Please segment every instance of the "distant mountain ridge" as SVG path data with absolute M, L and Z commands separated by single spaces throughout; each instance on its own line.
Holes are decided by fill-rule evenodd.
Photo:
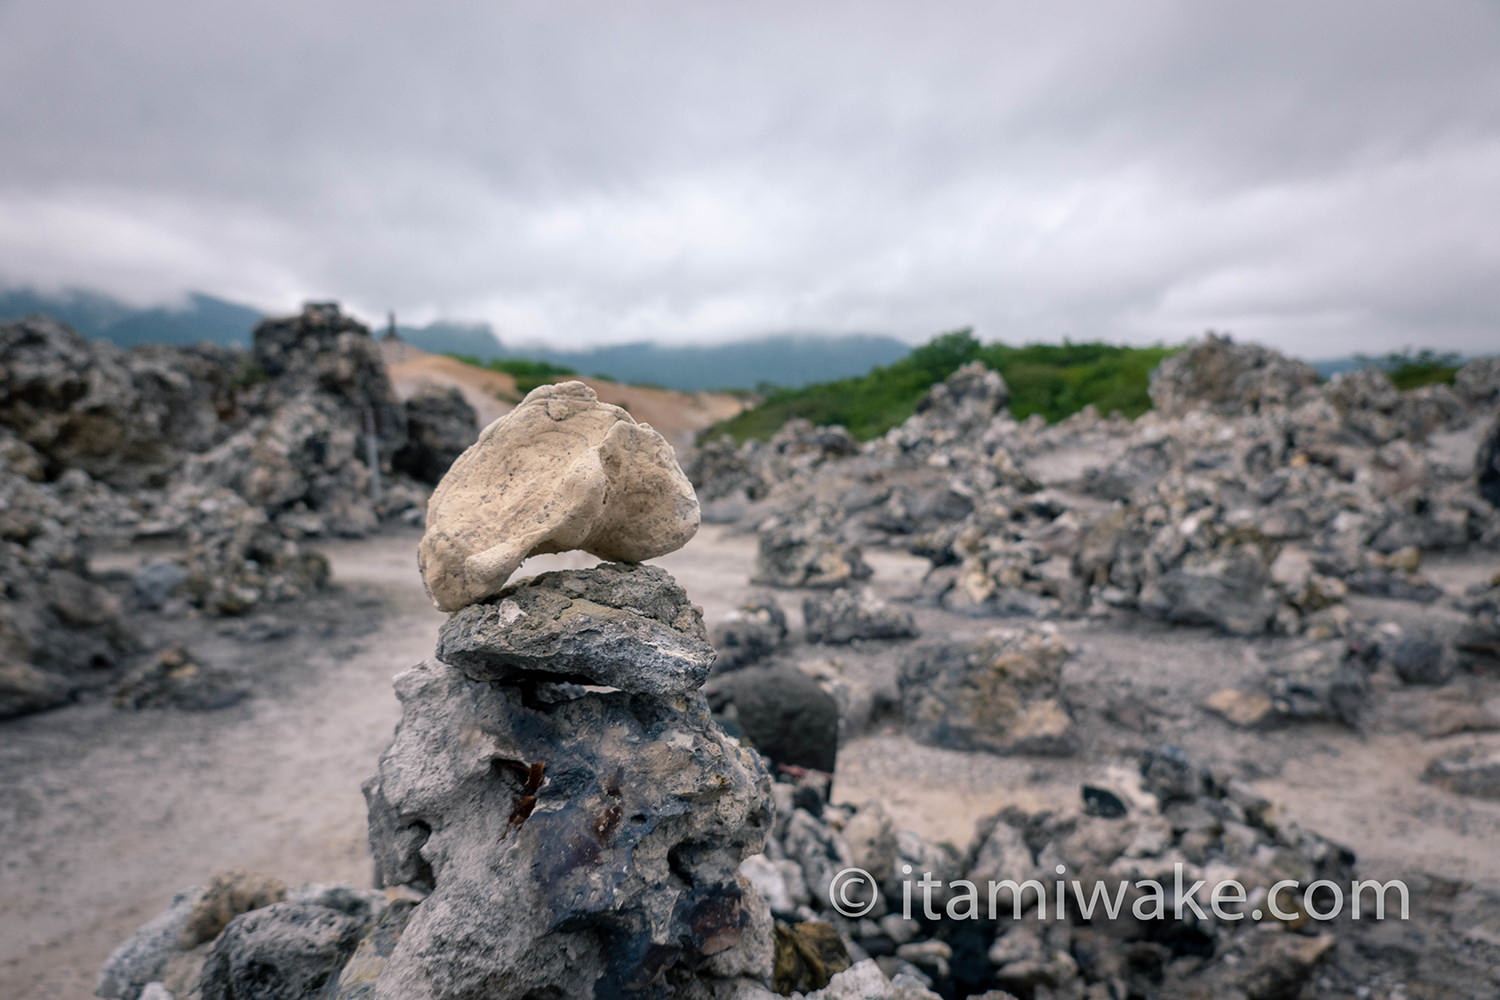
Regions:
M 107 339 L 127 348 L 146 343 L 186 345 L 206 341 L 226 346 L 248 347 L 254 325 L 265 317 L 259 310 L 200 293 L 190 293 L 182 307 L 136 307 L 93 291 L 71 290 L 56 294 L 39 293 L 30 289 L 0 290 L 0 320 L 12 320 L 35 314 L 47 315 L 67 324 L 89 339 Z
M 469 355 L 484 360 L 499 358 L 540 359 L 567 366 L 584 375 L 603 375 L 620 382 L 653 385 L 685 391 L 751 389 L 763 384 L 792 387 L 861 374 L 905 356 L 912 346 L 894 337 L 875 334 L 781 333 L 720 344 L 662 345 L 647 341 L 574 350 L 504 345 L 488 324 L 438 321 L 422 326 L 397 326 L 401 339 L 429 353 Z M 107 339 L 127 348 L 142 343 L 188 344 L 207 341 L 226 346 L 248 347 L 254 325 L 266 316 L 259 310 L 202 293 L 191 293 L 181 306 L 138 308 L 96 292 L 77 289 L 51 295 L 28 289 L 0 290 L 0 322 L 38 313 L 61 320 L 91 339 Z M 377 337 L 384 333 L 384 323 L 371 324 Z

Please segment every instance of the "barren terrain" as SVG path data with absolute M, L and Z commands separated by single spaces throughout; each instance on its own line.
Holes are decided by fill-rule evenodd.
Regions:
M 86 997 L 108 951 L 164 906 L 176 890 L 229 868 L 261 870 L 289 881 L 370 881 L 360 783 L 370 774 L 399 714 L 389 679 L 431 652 L 441 615 L 429 607 L 415 571 L 415 531 L 329 546 L 338 588 L 331 595 L 246 622 L 214 623 L 199 618 L 172 626 L 202 657 L 251 678 L 255 696 L 220 713 L 122 712 L 98 700 L 5 723 L 0 748 L 0 908 L 0 995 L 21 1000 Z M 1432 754 L 1462 742 L 1500 742 L 1496 733 L 1427 740 L 1407 732 L 1368 732 L 1316 725 L 1263 734 L 1235 730 L 1196 707 L 1201 696 L 1256 667 L 1256 644 L 1219 637 L 1206 630 L 1089 620 L 1061 627 L 1079 652 L 1065 670 L 1066 695 L 1087 723 L 1089 750 L 1071 759 L 1008 757 L 923 747 L 891 728 L 854 738 L 842 749 L 834 796 L 845 801 L 881 800 L 900 826 L 963 845 L 976 818 L 1012 802 L 1032 807 L 1075 803 L 1081 780 L 1128 787 L 1136 750 L 1169 739 L 1183 744 L 1195 757 L 1249 777 L 1297 821 L 1357 850 L 1364 876 L 1412 878 L 1423 872 L 1500 888 L 1500 859 L 1492 848 L 1500 804 L 1452 795 L 1419 782 L 1418 774 Z M 715 622 L 748 594 L 756 537 L 709 525 L 684 549 L 660 560 Z M 920 579 L 924 560 L 875 551 L 873 589 L 897 597 Z M 917 618 L 926 634 L 982 631 L 989 623 L 925 608 Z M 867 643 L 837 652 L 851 670 L 878 669 L 888 644 Z M 530 561 L 522 572 L 593 563 L 576 553 Z M 795 635 L 800 626 L 799 594 L 781 591 Z M 1481 568 L 1459 559 L 1442 575 L 1463 581 Z M 99 562 L 113 567 L 131 562 L 126 552 Z M 808 660 L 830 654 L 805 646 Z M 1474 933 L 1500 935 L 1499 926 Z

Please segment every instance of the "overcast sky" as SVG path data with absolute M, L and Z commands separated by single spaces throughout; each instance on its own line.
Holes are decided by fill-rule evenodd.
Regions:
M 911 340 L 969 324 L 985 339 L 1177 341 L 1212 326 L 1311 358 L 1407 346 L 1500 350 L 1500 3 L 1482 2 L 883 3 L 287 3 L 203 0 L 0 0 L 0 284 L 93 287 L 145 303 L 199 289 L 271 310 L 308 298 L 337 298 L 369 317 L 488 319 L 510 341 L 707 340 L 784 329 L 890 332 Z

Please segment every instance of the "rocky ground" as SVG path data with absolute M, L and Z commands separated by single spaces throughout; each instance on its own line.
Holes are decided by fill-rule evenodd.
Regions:
M 690 468 L 712 524 L 659 563 L 703 609 L 719 660 L 705 690 L 719 720 L 767 755 L 778 814 L 764 852 L 741 869 L 776 916 L 774 984 L 781 993 L 829 988 L 818 997 L 963 997 L 1001 988 L 1018 997 L 1231 996 L 1463 997 L 1495 995 L 1500 957 L 1500 866 L 1491 847 L 1500 809 L 1500 522 L 1492 505 L 1500 367 L 1472 364 L 1453 387 L 1401 395 L 1367 374 L 1320 386 L 1295 362 L 1212 339 L 1157 376 L 1157 412 L 1133 424 L 1086 414 L 1050 428 L 1005 417 L 1003 383 L 970 369 L 939 386 L 907 424 L 862 447 L 837 430 L 792 426 L 767 446 L 706 445 Z M 286 882 L 372 884 L 360 783 L 370 776 L 399 714 L 389 678 L 433 653 L 440 624 L 414 572 L 418 536 L 393 517 L 382 533 L 316 544 L 330 571 L 291 602 L 263 589 L 234 614 L 174 582 L 154 609 L 148 595 L 164 564 L 192 569 L 195 553 L 265 549 L 215 526 L 161 540 L 147 532 L 82 532 L 78 525 L 120 521 L 87 478 L 69 483 L 45 466 L 74 438 L 58 433 L 6 451 L 24 520 L 6 536 L 24 555 L 22 638 L 67 634 L 112 657 L 107 686 L 70 680 L 63 707 L 5 722 L 0 749 L 0 903 L 29 918 L 0 925 L 0 993 L 23 997 L 85 996 L 106 954 L 187 885 L 206 886 L 225 869 L 256 870 Z M 1088 877 L 1158 871 L 1176 861 L 1258 885 L 1275 876 L 1406 879 L 1416 918 L 1409 923 L 1162 927 L 1069 920 L 1053 927 L 879 920 L 896 898 L 889 884 L 867 920 L 844 920 L 826 902 L 831 863 L 859 862 L 885 878 L 903 859 L 956 877 L 1030 873 L 1060 860 Z M 231 899 L 223 919 L 195 936 L 197 962 L 233 913 L 269 923 L 330 906 L 333 951 L 382 940 L 387 899 L 306 889 L 262 891 L 226 882 L 199 899 Z M 279 541 L 300 545 L 307 501 L 278 508 L 272 490 L 254 510 Z M 528 560 L 521 573 L 594 564 L 575 553 Z M 221 958 L 257 939 L 253 919 L 214 945 Z M 254 426 L 270 433 L 292 390 Z M 407 406 L 405 441 L 423 414 Z M 329 498 L 369 495 L 329 486 Z

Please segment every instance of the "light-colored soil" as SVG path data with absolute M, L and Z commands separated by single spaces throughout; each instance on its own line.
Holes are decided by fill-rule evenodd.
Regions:
M 405 398 L 427 384 L 440 387 L 456 386 L 475 409 L 481 428 L 512 408 L 521 396 L 513 376 L 476 367 L 446 356 L 431 354 L 399 341 L 382 341 L 382 351 L 397 394 Z M 647 423 L 665 435 L 681 452 L 687 448 L 698 431 L 741 412 L 747 401 L 726 393 L 676 391 L 581 377 L 604 401 L 624 407 L 638 421 Z
M 206 660 L 249 674 L 256 696 L 221 713 L 119 712 L 100 700 L 0 724 L 0 998 L 85 998 L 108 951 L 166 905 L 174 891 L 230 868 L 261 870 L 289 881 L 370 881 L 360 783 L 370 774 L 400 712 L 389 685 L 393 675 L 430 654 L 441 617 L 427 602 L 415 569 L 415 532 L 328 546 L 341 594 L 327 603 L 283 610 L 302 632 L 284 640 L 246 645 L 212 623 L 197 623 L 192 645 Z M 1494 849 L 1500 804 L 1455 796 L 1421 783 L 1417 777 L 1431 755 L 1467 742 L 1500 740 L 1495 734 L 1426 740 L 1409 732 L 1379 731 L 1362 736 L 1326 725 L 1262 734 L 1235 730 L 1196 707 L 1203 694 L 1257 673 L 1274 650 L 1193 630 L 1125 623 L 1075 622 L 1061 627 L 1078 652 L 1063 674 L 1068 696 L 1086 729 L 1088 753 L 1069 759 L 1000 757 L 919 746 L 891 728 L 853 738 L 842 749 L 834 796 L 842 801 L 880 800 L 901 826 L 964 846 L 976 819 L 1005 805 L 1072 809 L 1084 780 L 1128 791 L 1137 750 L 1169 739 L 1183 744 L 1195 758 L 1241 775 L 1306 826 L 1356 848 L 1363 872 L 1385 878 L 1423 870 L 1500 886 L 1500 856 Z M 746 598 L 755 550 L 755 537 L 706 526 L 686 548 L 661 560 L 714 622 Z M 904 555 L 874 552 L 875 590 L 886 597 L 911 589 L 925 564 Z M 856 669 L 894 661 L 900 644 L 871 644 L 837 651 L 802 646 L 799 657 L 835 655 Z M 920 609 L 917 616 L 927 636 L 977 631 L 999 624 Z M 577 553 L 532 560 L 522 573 L 593 564 Z M 800 628 L 800 594 L 785 591 L 778 598 Z M 1445 573 L 1466 580 L 1474 569 L 1455 563 Z

